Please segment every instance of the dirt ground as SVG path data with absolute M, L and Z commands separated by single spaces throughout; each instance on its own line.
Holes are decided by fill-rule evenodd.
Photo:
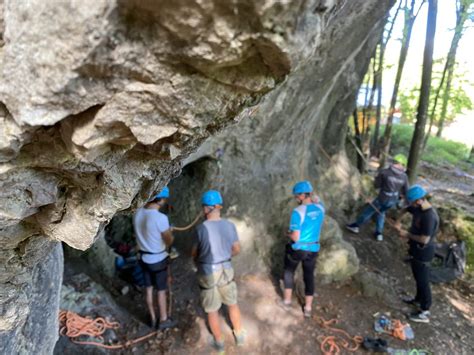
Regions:
M 225 334 L 226 354 L 321 354 L 320 344 L 321 337 L 335 334 L 321 327 L 320 318 L 337 320 L 336 327 L 343 329 L 351 335 L 382 337 L 388 341 L 390 347 L 398 349 L 424 349 L 433 354 L 474 354 L 473 326 L 474 322 L 474 286 L 471 282 L 459 280 L 451 284 L 433 285 L 433 302 L 431 322 L 427 324 L 411 323 L 416 339 L 409 341 L 400 341 L 388 335 L 377 335 L 373 329 L 374 316 L 377 312 L 388 313 L 394 318 L 407 321 L 406 315 L 412 310 L 402 303 L 400 297 L 412 294 L 415 285 L 409 265 L 403 262 L 406 252 L 406 245 L 387 224 L 383 243 L 372 239 L 373 224 L 362 227 L 360 235 L 345 233 L 345 239 L 354 245 L 361 262 L 361 273 L 370 273 L 383 280 L 375 297 L 366 296 L 357 277 L 345 282 L 326 285 L 317 284 L 312 319 L 305 319 L 295 297 L 294 307 L 289 311 L 284 310 L 277 304 L 281 296 L 278 280 L 270 275 L 261 273 L 236 276 L 244 327 L 248 333 L 246 345 L 236 348 L 227 316 L 223 310 L 222 324 Z M 199 291 L 190 258 L 183 255 L 173 262 L 172 315 L 178 322 L 178 328 L 162 332 L 138 345 L 119 351 L 104 351 L 88 346 L 73 345 L 66 339 L 61 339 L 63 347 L 55 353 L 76 353 L 99 354 L 106 353 L 135 354 L 214 354 L 209 345 L 210 333 L 206 325 L 204 314 L 199 305 Z M 146 330 L 147 315 L 143 295 L 137 288 L 131 288 L 124 296 L 121 291 L 128 283 L 119 279 L 108 280 L 86 265 L 69 260 L 66 264 L 65 285 L 75 273 L 84 272 L 107 288 L 121 311 L 129 314 L 130 318 L 116 333 L 119 340 L 132 339 Z M 430 184 L 436 184 L 440 193 L 456 194 L 452 179 L 436 180 L 430 177 Z M 461 183 L 472 187 L 472 179 L 461 176 Z M 463 186 L 461 200 L 468 196 Z M 355 353 L 366 353 L 362 348 Z M 350 353 L 343 349 L 342 354 Z

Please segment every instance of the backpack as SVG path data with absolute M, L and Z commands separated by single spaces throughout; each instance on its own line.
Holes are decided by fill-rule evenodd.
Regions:
M 433 260 L 430 275 L 430 281 L 433 283 L 451 282 L 460 277 L 464 274 L 466 265 L 466 248 L 464 240 L 459 242 L 443 243 L 436 243 L 435 248 L 435 256 Z

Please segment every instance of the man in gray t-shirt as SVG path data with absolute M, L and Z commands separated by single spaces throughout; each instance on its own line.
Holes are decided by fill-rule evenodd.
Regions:
M 232 268 L 231 262 L 232 252 L 232 247 L 234 243 L 238 243 L 238 235 L 234 224 L 224 219 L 218 220 L 208 220 L 197 227 L 197 236 L 195 243 L 198 252 L 198 256 L 196 259 L 198 265 L 199 273 L 202 274 L 208 275 L 221 268 Z
M 198 281 L 201 291 L 201 299 L 203 307 L 208 316 L 209 326 L 213 335 L 213 346 L 219 351 L 224 351 L 224 338 L 220 329 L 218 312 L 223 304 L 227 305 L 237 345 L 243 345 L 245 334 L 241 327 L 241 316 L 239 307 L 237 303 L 237 288 L 234 278 L 234 273 L 231 262 L 231 257 L 237 255 L 240 251 L 240 245 L 235 225 L 229 221 L 221 218 L 220 213 L 223 201 L 219 191 L 210 190 L 205 193 L 201 200 L 206 221 L 197 227 L 197 235 L 192 246 L 192 255 L 198 267 Z

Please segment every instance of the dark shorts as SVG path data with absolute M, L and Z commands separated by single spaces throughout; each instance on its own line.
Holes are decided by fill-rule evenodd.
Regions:
M 160 262 L 153 264 L 147 264 L 140 260 L 140 264 L 143 270 L 145 287 L 149 287 L 153 286 L 160 291 L 167 290 L 168 286 L 168 281 L 167 283 L 168 275 L 168 257 L 166 259 Z

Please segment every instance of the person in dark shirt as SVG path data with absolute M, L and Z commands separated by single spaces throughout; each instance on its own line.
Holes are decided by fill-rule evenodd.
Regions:
M 404 155 L 399 154 L 394 157 L 394 162 L 387 168 L 380 171 L 374 181 L 374 186 L 379 189 L 379 195 L 370 203 L 365 208 L 354 223 L 348 224 L 345 227 L 350 231 L 357 234 L 359 233 L 359 227 L 369 221 L 374 214 L 377 214 L 376 228 L 374 235 L 377 241 L 383 241 L 383 232 L 385 217 L 385 212 L 396 205 L 401 195 L 405 197 L 408 187 L 408 179 L 405 170 L 407 160 Z
M 413 298 L 409 298 L 402 300 L 406 303 L 419 307 L 418 311 L 410 315 L 410 320 L 417 322 L 429 323 L 430 309 L 432 302 L 431 288 L 429 283 L 430 265 L 435 253 L 435 238 L 439 225 L 439 218 L 437 212 L 429 202 L 425 198 L 427 194 L 426 190 L 419 185 L 414 185 L 407 191 L 407 201 L 411 205 L 404 210 L 412 215 L 412 223 L 408 232 L 401 229 L 401 225 L 398 221 L 396 226 L 402 238 L 408 238 L 409 248 L 409 253 L 411 257 L 411 266 L 416 285 L 416 296 Z

